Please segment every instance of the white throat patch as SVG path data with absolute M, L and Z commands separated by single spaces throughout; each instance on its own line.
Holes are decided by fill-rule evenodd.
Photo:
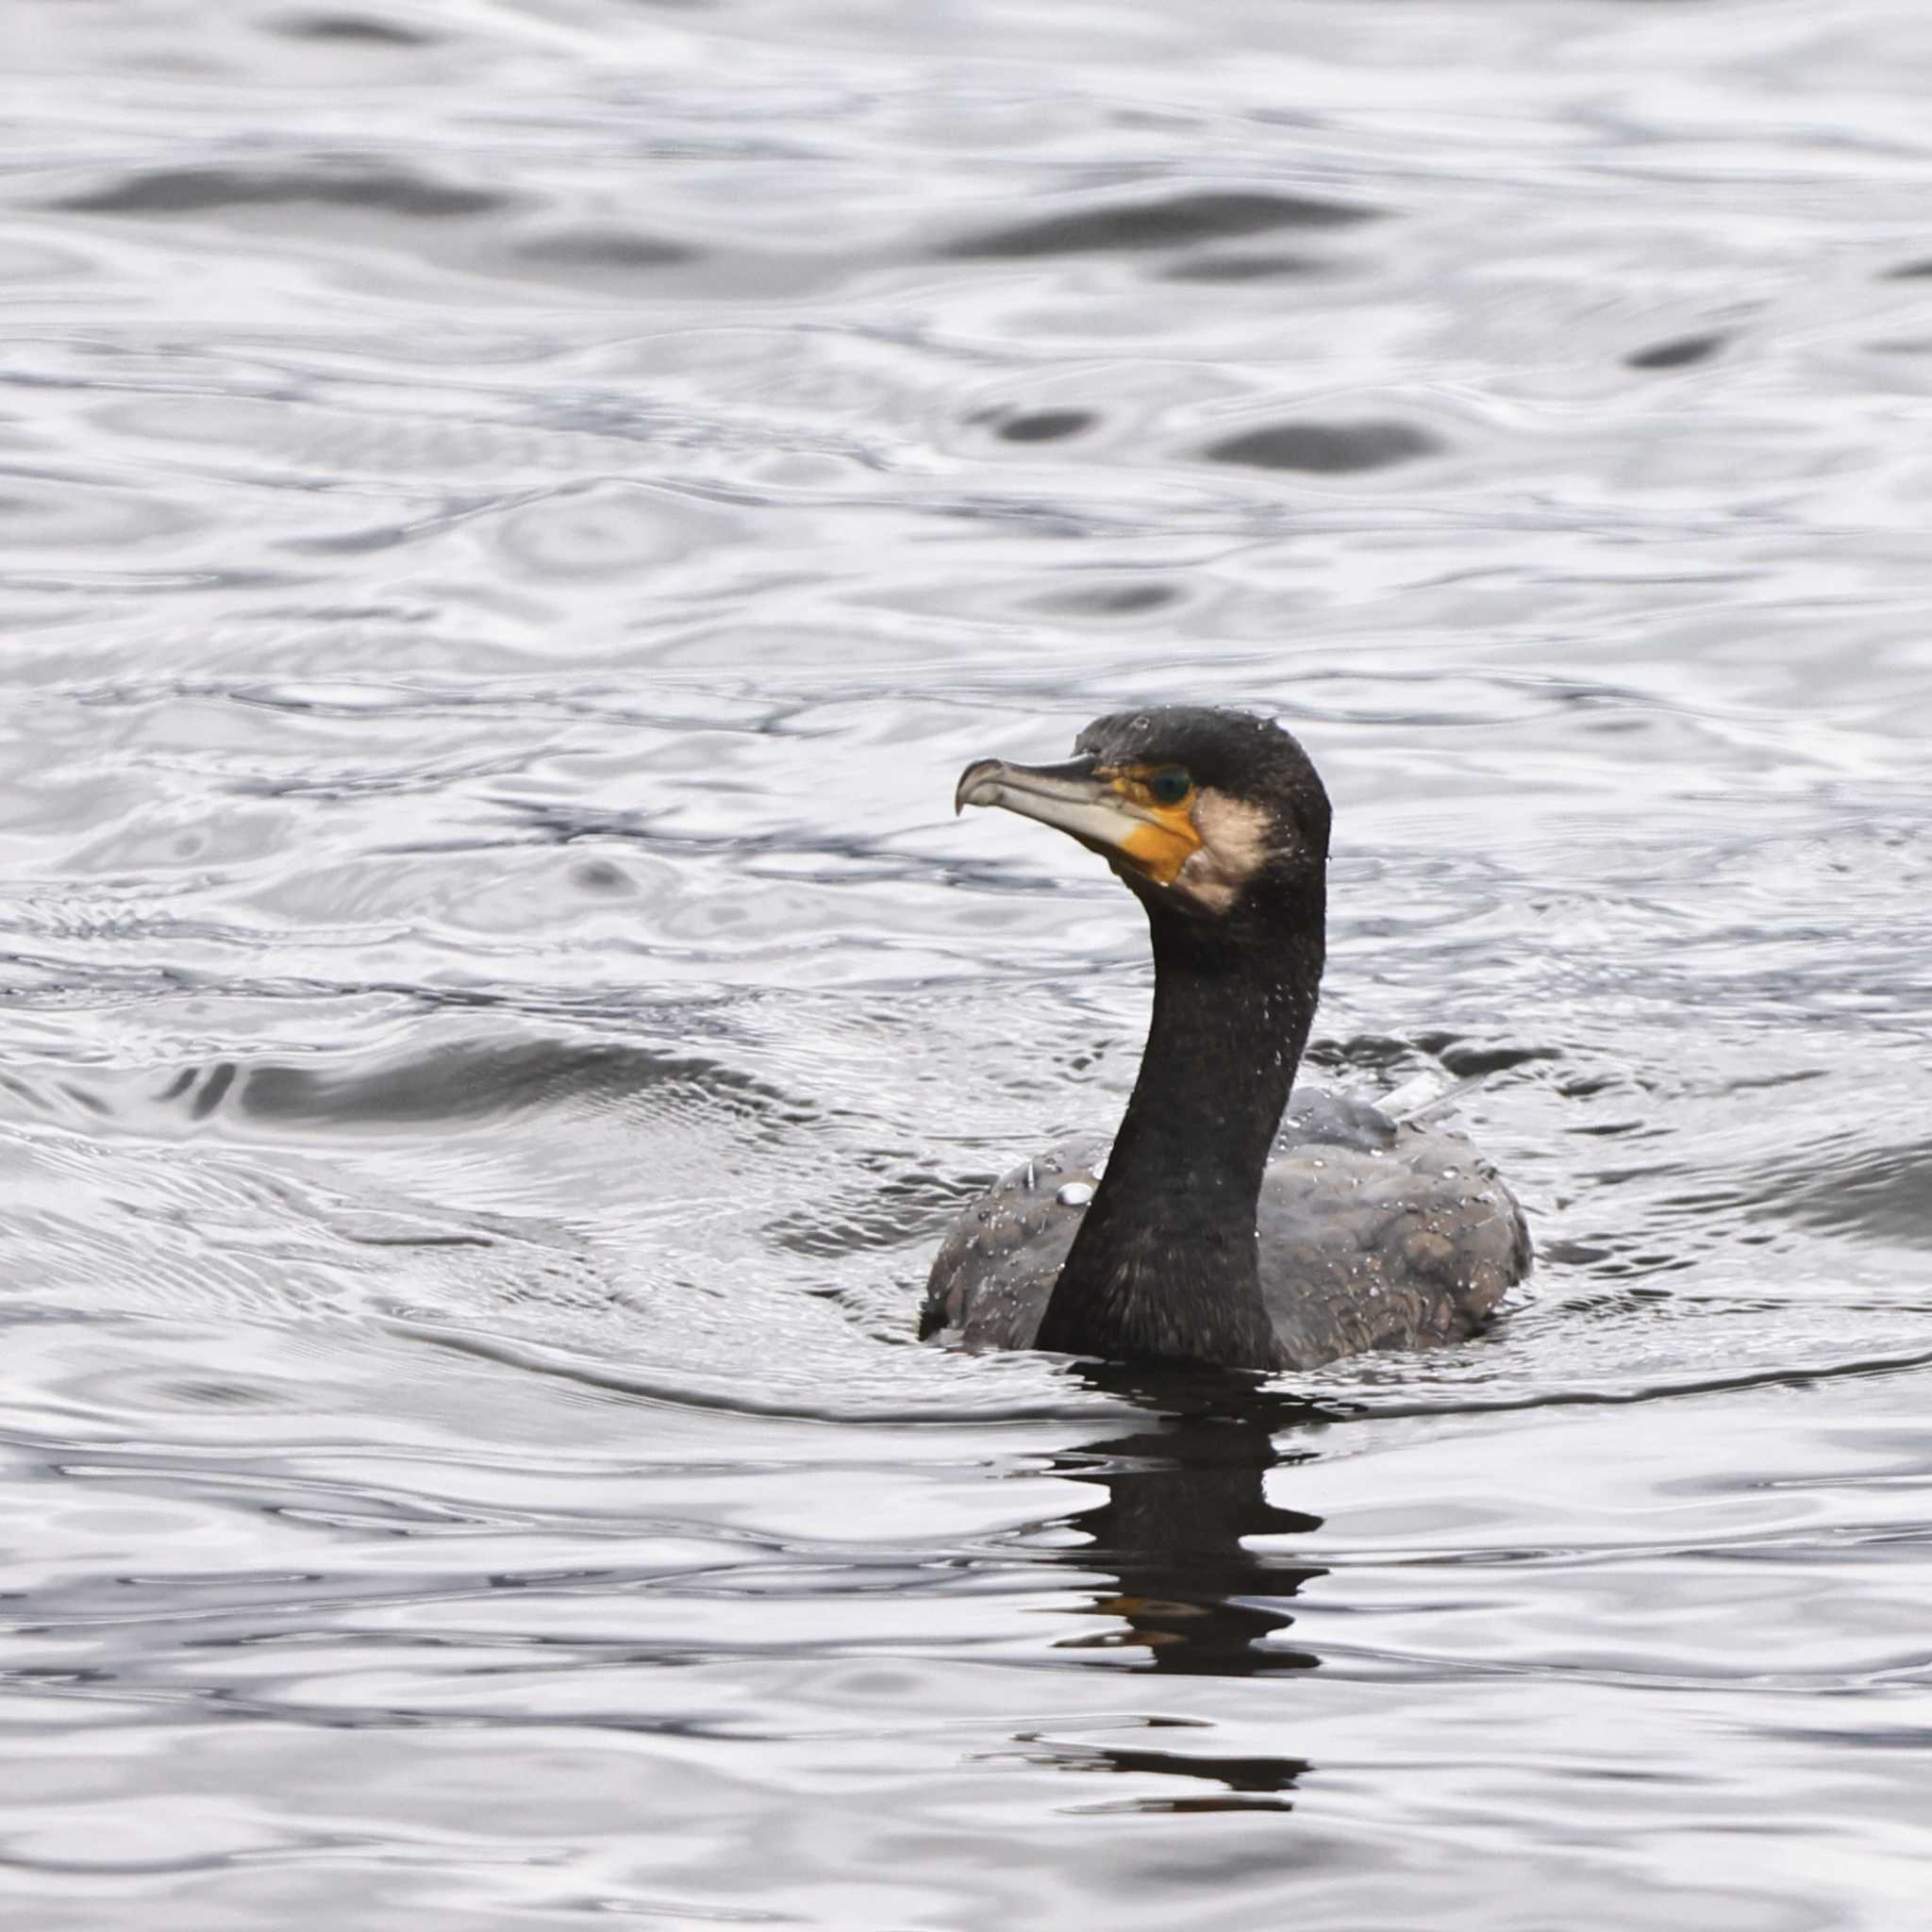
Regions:
M 1264 808 L 1206 788 L 1199 794 L 1191 815 L 1203 844 L 1188 859 L 1174 879 L 1174 887 L 1214 912 L 1224 912 L 1251 877 L 1274 855 L 1269 840 L 1273 821 Z

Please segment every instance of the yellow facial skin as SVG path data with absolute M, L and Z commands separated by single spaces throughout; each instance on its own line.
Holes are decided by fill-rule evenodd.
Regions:
M 1161 886 L 1171 886 L 1204 842 L 1191 816 L 1193 788 L 1175 804 L 1158 804 L 1149 789 L 1152 778 L 1166 767 L 1133 766 L 1103 769 L 1095 774 L 1130 806 L 1138 821 L 1113 849 L 1142 874 Z
M 1144 762 L 1102 767 L 1079 756 L 1063 765 L 1022 765 L 996 758 L 978 758 L 962 771 L 954 794 L 957 810 L 969 806 L 1005 808 L 1056 828 L 1107 859 L 1120 876 L 1174 890 L 1211 910 L 1223 910 L 1260 856 L 1259 826 L 1229 822 L 1230 811 L 1259 818 L 1258 808 L 1240 807 L 1212 789 L 1197 788 L 1185 769 L 1175 764 Z M 1217 857 L 1217 840 L 1233 834 L 1232 866 Z

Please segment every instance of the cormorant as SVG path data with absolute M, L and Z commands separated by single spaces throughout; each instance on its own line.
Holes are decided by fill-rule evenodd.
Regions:
M 1176 1361 L 1271 1371 L 1305 1369 L 1357 1352 L 1443 1343 L 1474 1334 L 1530 1264 L 1529 1238 L 1518 1203 L 1467 1140 L 1341 1095 L 1291 1093 L 1315 1010 L 1323 969 L 1330 803 L 1297 740 L 1270 720 L 1226 709 L 1174 707 L 1104 716 L 1081 732 L 1071 762 L 1040 767 L 980 758 L 959 777 L 955 806 L 998 806 L 1058 828 L 1105 858 L 1147 910 L 1156 972 L 1152 1018 L 1137 1082 L 1110 1152 L 1100 1138 L 1068 1143 L 1008 1173 L 958 1219 L 932 1265 L 919 1334 L 985 1348 L 1035 1348 L 1111 1359 Z

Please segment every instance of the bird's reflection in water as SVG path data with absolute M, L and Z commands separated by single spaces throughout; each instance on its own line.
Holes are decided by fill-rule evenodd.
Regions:
M 1058 1457 L 1054 1472 L 1102 1491 L 1105 1501 L 1064 1521 L 1091 1541 L 1066 1547 L 1060 1557 L 1084 1573 L 1105 1572 L 1113 1579 L 1088 1606 L 1114 1620 L 1111 1629 L 1065 1638 L 1060 1649 L 1139 1650 L 1149 1671 L 1166 1674 L 1257 1677 L 1290 1675 L 1317 1667 L 1318 1657 L 1278 1640 L 1294 1620 L 1289 1602 L 1324 1570 L 1251 1540 L 1306 1536 L 1321 1527 L 1322 1518 L 1269 1503 L 1263 1486 L 1268 1472 L 1307 1459 L 1308 1454 L 1276 1446 L 1280 1435 L 1331 1420 L 1328 1411 L 1271 1393 L 1240 1373 L 1088 1364 L 1080 1371 L 1091 1386 L 1131 1403 L 1143 1413 L 1116 1435 Z M 1131 1801 L 1134 1809 L 1287 1808 L 1285 1794 L 1310 1767 L 1295 1757 L 1224 1757 L 1055 1742 L 1038 1735 L 1020 1740 L 1031 1757 L 1078 1770 L 1180 1776 L 1219 1786 L 1214 1794 Z

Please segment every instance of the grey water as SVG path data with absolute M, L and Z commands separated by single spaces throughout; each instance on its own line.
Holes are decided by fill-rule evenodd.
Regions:
M 0 11 L 0 1911 L 21 1932 L 755 1924 L 843 1928 L 1872 1928 L 1924 1925 L 1932 1886 L 1932 14 L 1913 0 L 1412 0 L 870 4 L 858 0 L 72 1 Z M 1530 1210 L 1542 1258 L 1493 1335 L 1439 1355 L 1360 1359 L 1250 1393 L 913 1343 L 923 1274 L 948 1218 L 989 1176 L 1067 1133 L 1111 1126 L 1132 1078 L 1150 987 L 1139 912 L 1093 858 L 1021 821 L 949 812 L 969 758 L 1058 756 L 1094 713 L 1169 698 L 1263 707 L 1303 737 L 1337 800 L 1330 963 L 1312 1077 L 1369 1094 L 1431 1070 L 1489 1075 L 1464 1114 Z

